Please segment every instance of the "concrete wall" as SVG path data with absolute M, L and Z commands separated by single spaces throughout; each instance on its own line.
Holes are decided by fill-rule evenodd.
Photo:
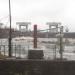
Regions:
M 14 60 L 16 59 L 12 60 L 11 59 L 9 60 L 0 60 L 0 75 L 16 75 L 14 74 L 21 75 L 75 75 L 75 61 L 68 61 L 62 60 L 64 61 L 57 60 L 51 61 L 47 60 L 49 61 L 43 60 L 22 60 L 24 59 L 20 60 L 21 59 Z

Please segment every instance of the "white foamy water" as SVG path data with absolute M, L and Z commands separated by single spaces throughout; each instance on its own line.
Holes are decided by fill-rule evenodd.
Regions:
M 21 39 L 20 37 L 21 40 L 19 40 L 19 38 L 15 41 L 16 40 L 12 40 L 12 56 L 24 58 L 27 58 L 28 54 L 28 50 L 33 48 L 33 44 L 32 41 L 33 43 L 32 38 L 28 38 L 28 41 L 27 38 L 22 37 L 24 38 Z M 60 58 L 59 50 L 60 49 L 56 48 L 56 53 L 55 50 L 55 45 L 53 44 L 46 44 L 48 43 L 44 44 L 43 44 L 39 42 L 38 44 L 38 48 L 43 50 L 44 54 L 44 58 L 50 60 L 55 58 L 56 55 L 56 58 Z M 66 58 L 68 60 L 75 60 L 75 46 L 64 46 L 63 57 L 64 58 Z M 8 57 L 8 39 L 0 39 L 0 51 L 3 55 L 7 55 Z

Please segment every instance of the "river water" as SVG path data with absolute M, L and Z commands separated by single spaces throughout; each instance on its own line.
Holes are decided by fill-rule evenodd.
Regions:
M 33 44 L 31 42 L 26 42 L 27 40 L 25 42 L 24 41 L 15 42 L 14 41 L 12 42 L 12 56 L 21 57 L 21 58 L 27 58 L 28 55 L 28 50 L 32 49 L 33 48 Z M 50 46 L 49 44 L 48 45 L 47 44 L 42 46 L 42 43 L 41 46 L 39 46 L 41 50 L 43 50 L 44 53 L 44 57 L 45 59 L 51 60 L 55 58 L 60 58 L 59 49 L 58 48 L 55 48 L 55 45 L 52 45 Z M 64 51 L 63 51 L 63 58 L 66 58 L 67 60 L 75 60 L 75 46 L 66 46 L 64 47 Z M 7 39 L 0 39 L 0 52 L 1 52 L 1 54 L 6 55 L 8 56 L 8 53 L 9 52 L 8 49 L 10 49 L 8 48 L 8 40 Z M 46 46 L 47 46 L 47 47 Z M 53 46 L 53 47 L 52 47 Z

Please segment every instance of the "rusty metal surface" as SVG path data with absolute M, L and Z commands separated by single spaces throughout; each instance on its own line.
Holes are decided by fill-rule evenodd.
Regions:
M 34 33 L 33 38 L 34 36 L 34 43 L 33 41 L 34 47 L 35 48 L 37 48 L 37 25 L 34 25 Z

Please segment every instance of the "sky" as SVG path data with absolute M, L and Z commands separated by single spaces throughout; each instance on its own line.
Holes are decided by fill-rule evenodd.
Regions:
M 62 22 L 60 23 L 64 26 L 65 30 L 68 26 L 69 30 L 70 31 L 74 32 L 75 30 L 75 0 L 10 0 L 11 2 L 11 7 L 12 23 L 12 27 L 18 28 L 17 27 L 19 26 L 15 24 L 17 23 L 15 22 L 31 22 L 30 29 L 33 29 L 33 25 L 36 24 L 38 25 L 38 29 L 44 29 L 48 28 L 48 25 L 45 24 L 48 22 Z M 0 22 L 3 22 L 5 26 L 9 26 L 9 0 L 0 0 Z

